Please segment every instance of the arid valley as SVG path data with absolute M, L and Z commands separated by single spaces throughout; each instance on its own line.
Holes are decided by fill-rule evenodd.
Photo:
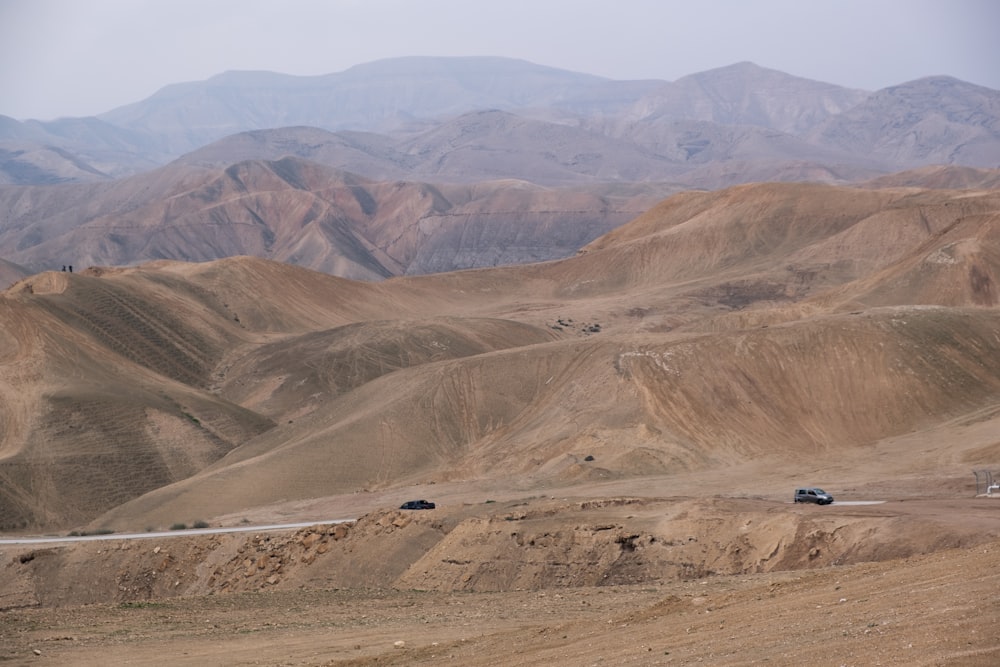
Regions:
M 8 661 L 154 662 L 254 664 L 789 664 L 823 655 L 824 664 L 991 664 L 998 658 L 1000 502 L 978 495 L 973 469 L 995 469 L 1000 451 L 1000 312 L 997 308 L 999 198 L 995 190 L 760 184 L 675 195 L 564 260 L 360 283 L 251 257 L 36 274 L 12 284 L 2 301 L 5 532 L 106 532 L 105 541 L 2 546 L 3 658 Z M 199 523 L 217 527 L 317 521 L 306 529 L 118 540 L 113 535 Z M 821 485 L 837 497 L 831 506 L 792 504 L 793 489 Z M 395 509 L 406 499 L 427 497 L 438 507 L 416 512 Z
M 1000 663 L 1000 173 L 997 162 L 1000 92 L 937 76 L 871 93 L 806 81 L 744 63 L 672 82 L 615 82 L 495 59 L 394 61 L 271 91 L 272 76 L 231 74 L 89 120 L 6 124 L 0 166 L 0 311 L 0 665 L 262 665 L 906 665 L 991 666 Z M 345 104 L 345 127 L 254 127 L 281 103 L 308 120 L 322 112 L 292 105 L 366 85 L 364 100 L 380 100 L 423 66 L 425 116 L 399 117 Z M 527 100 L 522 108 L 476 108 L 443 118 L 444 97 L 467 67 L 492 74 L 503 100 Z M 193 105 L 222 91 L 240 101 L 242 128 L 215 137 L 218 107 Z M 795 489 L 821 487 L 835 497 L 830 505 L 792 502 Z M 532 90 L 506 90 L 513 70 L 535 84 Z M 434 509 L 400 509 L 417 498 L 434 502 Z M 374 117 L 393 131 L 355 126 Z

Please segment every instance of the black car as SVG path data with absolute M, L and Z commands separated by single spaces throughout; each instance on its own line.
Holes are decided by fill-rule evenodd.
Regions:
M 400 509 L 407 510 L 426 510 L 435 509 L 435 503 L 424 500 L 413 500 L 403 503 L 400 507 Z

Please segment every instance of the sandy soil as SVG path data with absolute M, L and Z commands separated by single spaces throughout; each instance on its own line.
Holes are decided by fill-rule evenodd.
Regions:
M 1000 356 L 996 193 L 868 192 L 811 186 L 761 185 L 677 197 L 562 262 L 358 284 L 247 257 L 193 265 L 168 264 L 26 279 L 0 299 L 0 518 L 4 531 L 141 530 L 203 519 L 216 526 L 308 521 L 317 525 L 297 530 L 46 545 L 0 546 L 0 664 L 445 665 L 994 665 L 1000 664 L 1000 500 L 976 498 L 972 468 L 994 470 L 1000 457 Z M 819 484 L 838 498 L 830 507 L 793 505 L 792 490 Z M 439 503 L 428 513 L 396 509 L 412 497 Z
M 664 480 L 631 481 L 635 495 L 574 496 L 575 489 L 481 501 L 481 489 L 441 488 L 444 505 L 430 512 L 372 511 L 353 524 L 254 534 L 8 548 L 0 556 L 0 597 L 9 603 L 0 616 L 0 660 L 3 664 L 146 665 L 168 663 L 180 665 L 671 665 L 702 664 L 725 665 L 996 665 L 1000 650 L 1000 501 L 963 496 L 924 498 L 898 496 L 881 503 L 848 500 L 826 507 L 795 505 L 782 498 L 658 497 L 640 495 L 663 484 Z M 21 585 L 26 604 L 12 605 L 11 573 L 35 571 L 34 583 Z M 387 505 L 398 498 L 391 495 L 366 500 Z M 610 483 L 589 491 L 622 490 Z M 522 542 L 509 552 L 515 532 Z
M 410 591 L 283 591 L 174 599 L 158 602 L 7 611 L 3 617 L 3 658 L 6 664 L 148 665 L 168 663 L 179 665 L 547 665 L 765 664 L 864 665 L 995 665 L 1000 658 L 1000 543 L 963 551 L 953 551 L 886 564 L 867 564 L 805 572 L 722 577 L 657 586 L 620 586 L 498 593 L 449 593 Z

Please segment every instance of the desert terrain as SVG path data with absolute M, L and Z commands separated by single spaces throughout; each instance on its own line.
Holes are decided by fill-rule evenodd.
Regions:
M 710 664 L 993 665 L 1000 650 L 1000 608 L 996 596 L 1000 548 L 996 499 L 894 499 L 878 505 L 796 506 L 786 500 L 661 498 L 605 495 L 617 489 L 595 485 L 573 490 L 584 496 L 532 497 L 515 501 L 454 504 L 462 495 L 446 494 L 446 506 L 420 514 L 378 509 L 349 524 L 319 525 L 307 529 L 202 537 L 177 537 L 4 548 L 4 577 L 32 569 L 39 584 L 4 614 L 0 644 L 6 664 L 162 664 L 164 657 L 180 665 L 451 665 Z M 666 481 L 636 484 L 640 493 Z M 8 584 L 4 601 L 13 602 Z
M 232 664 L 303 665 L 533 665 L 654 664 L 991 665 L 1000 661 L 1000 499 L 979 496 L 974 470 L 1000 471 L 1000 196 L 995 189 L 877 183 L 864 187 L 770 183 L 674 194 L 562 260 L 361 282 L 252 257 L 43 272 L 16 281 L 0 298 L 0 510 L 2 538 L 88 533 L 80 542 L 0 543 L 0 660 L 8 664 Z M 799 486 L 822 486 L 837 498 L 830 506 L 793 504 L 792 491 Z M 415 497 L 433 500 L 436 509 L 416 512 L 396 509 Z M 197 524 L 249 531 L 202 535 L 186 529 Z M 307 528 L 254 530 L 255 525 L 315 522 Z

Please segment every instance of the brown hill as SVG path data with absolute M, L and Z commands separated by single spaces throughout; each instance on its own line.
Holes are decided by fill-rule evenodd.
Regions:
M 995 284 L 1000 273 L 1000 202 L 996 191 L 768 184 L 675 195 L 569 260 L 360 283 L 248 256 L 197 264 L 160 261 L 133 268 L 41 273 L 0 294 L 0 513 L 6 529 L 143 530 L 200 520 L 249 533 L 108 535 L 96 543 L 0 544 L 0 659 L 20 664 L 46 658 L 79 664 L 160 664 L 165 652 L 197 665 L 267 662 L 448 665 L 650 663 L 791 664 L 826 656 L 854 664 L 992 665 L 997 659 L 999 609 L 994 603 L 1000 518 L 969 470 L 996 470 L 1000 452 L 1000 317 Z M 805 484 L 821 484 L 837 497 L 831 506 L 792 505 L 791 490 Z M 431 512 L 391 509 L 420 496 L 438 502 Z M 318 521 L 309 528 L 274 530 L 260 523 Z
M 52 522 L 81 521 L 125 499 L 193 474 L 245 439 L 272 426 L 268 419 L 210 394 L 203 387 L 223 348 L 237 339 L 235 327 L 212 310 L 220 307 L 168 280 L 150 293 L 127 290 L 99 277 L 47 272 L 12 286 L 0 304 L 3 314 L 3 412 L 0 445 L 3 513 L 6 528 Z
M 41 274 L 17 284 L 3 295 L 3 489 L 7 526 L 70 526 L 109 510 L 97 523 L 109 526 L 165 525 L 181 517 L 210 517 L 337 494 L 476 479 L 548 485 L 658 475 L 700 474 L 761 461 L 781 461 L 787 471 L 868 455 L 870 445 L 995 409 L 1000 397 L 997 339 L 998 195 L 993 191 L 883 190 L 772 184 L 676 195 L 567 260 L 531 265 L 359 283 L 248 257 L 203 264 L 156 263 L 131 269 Z M 953 455 L 995 459 L 996 442 L 972 439 L 944 444 Z M 924 474 L 940 463 L 945 451 L 934 447 L 909 462 L 907 470 Z M 89 499 L 63 508 L 55 497 Z M 120 473 L 131 482 L 111 488 L 109 480 Z M 174 461 L 178 441 L 187 458 Z M 74 478 L 84 461 L 90 473 Z

